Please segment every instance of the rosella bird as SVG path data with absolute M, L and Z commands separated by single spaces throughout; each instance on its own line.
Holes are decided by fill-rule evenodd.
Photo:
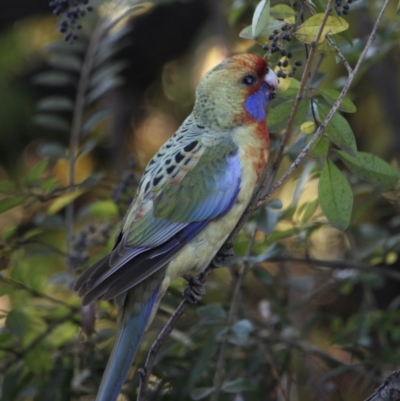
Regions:
M 245 54 L 228 58 L 206 74 L 197 87 L 195 104 L 193 111 L 178 130 L 162 147 L 149 163 L 143 175 L 135 197 L 123 221 L 112 252 L 85 271 L 75 284 L 74 288 L 83 298 L 83 306 L 100 298 L 107 300 L 115 298 L 119 313 L 119 330 L 111 356 L 104 374 L 96 401 L 115 401 L 119 393 L 133 360 L 146 327 L 152 319 L 161 299 L 172 280 L 186 274 L 198 274 L 206 268 L 224 243 L 244 212 L 259 181 L 269 155 L 269 139 L 266 124 L 265 106 L 274 96 L 279 81 L 264 59 L 255 55 Z

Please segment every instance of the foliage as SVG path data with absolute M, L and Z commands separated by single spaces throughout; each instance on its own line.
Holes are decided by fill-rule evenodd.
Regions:
M 235 256 L 226 269 L 215 269 L 206 286 L 207 294 L 198 306 L 188 308 L 160 350 L 147 388 L 154 400 L 363 400 L 400 361 L 398 252 L 400 245 L 398 209 L 398 171 L 394 152 L 369 152 L 376 147 L 361 127 L 385 141 L 385 112 L 381 108 L 377 125 L 364 127 L 357 118 L 364 100 L 363 86 L 370 81 L 369 72 L 398 50 L 399 20 L 387 10 L 373 45 L 360 27 L 366 17 L 372 30 L 379 11 L 388 5 L 379 0 L 367 5 L 361 0 L 331 1 L 318 0 L 279 3 L 263 0 L 257 3 L 231 0 L 227 16 L 231 31 L 239 34 L 236 45 L 265 56 L 280 78 L 279 92 L 268 113 L 273 165 L 260 189 L 258 207 L 235 239 Z M 112 345 L 116 316 L 113 305 L 104 301 L 81 309 L 79 297 L 70 290 L 78 273 L 112 249 L 114 234 L 136 188 L 143 165 L 139 156 L 151 152 L 137 138 L 144 125 L 136 127 L 134 154 L 138 160 L 123 175 L 112 172 L 108 134 L 116 125 L 111 115 L 124 104 L 115 100 L 119 94 L 133 90 L 125 81 L 131 65 L 119 56 L 130 49 L 133 40 L 141 41 L 145 50 L 148 37 L 135 37 L 129 19 L 139 19 L 153 8 L 147 3 L 96 1 L 85 19 L 78 39 L 66 2 L 53 1 L 68 20 L 67 42 L 43 38 L 46 68 L 34 75 L 27 85 L 40 93 L 33 122 L 42 128 L 19 148 L 19 162 L 11 166 L 4 163 L 0 183 L 0 344 L 1 400 L 90 400 L 97 389 Z M 143 365 L 147 350 L 182 299 L 183 282 L 174 283 L 164 299 L 159 314 L 147 334 L 132 373 Z M 180 111 L 174 115 L 177 125 L 189 109 L 160 92 L 157 107 Z M 123 389 L 129 399 L 136 399 L 140 376 L 134 373 Z M 367 113 L 360 118 L 368 121 L 382 99 L 378 93 L 371 93 Z M 181 81 L 176 92 L 184 92 L 191 80 L 179 73 Z M 193 50 L 181 63 L 186 66 L 196 59 Z M 196 38 L 199 50 L 210 40 Z M 0 88 L 9 77 L 0 73 Z M 166 73 L 159 80 L 174 79 Z M 156 31 L 158 38 L 169 33 Z M 34 29 L 43 30 L 38 20 Z M 399 77 L 390 77 L 393 86 Z M 8 106 L 5 100 L 0 113 Z

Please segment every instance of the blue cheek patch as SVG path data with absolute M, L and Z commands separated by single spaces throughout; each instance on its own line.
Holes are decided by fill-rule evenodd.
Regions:
M 262 92 L 264 91 L 258 90 L 260 91 L 254 93 L 248 97 L 244 105 L 249 114 L 254 118 L 259 121 L 265 120 L 266 116 L 265 110 L 264 108 L 267 102 L 267 100 L 266 95 Z

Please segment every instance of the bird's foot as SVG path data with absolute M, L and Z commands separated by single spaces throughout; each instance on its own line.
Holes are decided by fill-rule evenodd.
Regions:
M 184 275 L 183 277 L 188 283 L 187 287 L 184 289 L 183 294 L 184 299 L 188 302 L 193 304 L 196 303 L 201 300 L 205 293 L 204 284 L 199 280 L 189 275 Z
M 230 261 L 234 254 L 233 248 L 233 244 L 225 244 L 221 249 L 216 255 L 212 261 L 212 267 L 217 268 L 227 265 Z

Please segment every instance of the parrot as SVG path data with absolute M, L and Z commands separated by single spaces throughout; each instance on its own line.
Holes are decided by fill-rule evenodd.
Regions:
M 123 220 L 112 251 L 82 273 L 75 283 L 74 288 L 83 299 L 82 304 L 87 305 L 99 299 L 108 300 L 114 299 L 118 312 L 118 330 L 113 349 L 105 370 L 95 401 L 116 401 L 138 349 L 142 336 L 155 315 L 159 304 L 171 281 L 181 276 L 190 277 L 205 270 L 224 243 L 246 209 L 259 182 L 267 162 L 269 153 L 269 139 L 266 122 L 266 104 L 276 96 L 279 80 L 264 58 L 253 54 L 240 54 L 226 59 L 207 73 L 197 86 L 193 110 L 175 133 L 160 149 L 148 164 L 139 183 L 136 194 Z

